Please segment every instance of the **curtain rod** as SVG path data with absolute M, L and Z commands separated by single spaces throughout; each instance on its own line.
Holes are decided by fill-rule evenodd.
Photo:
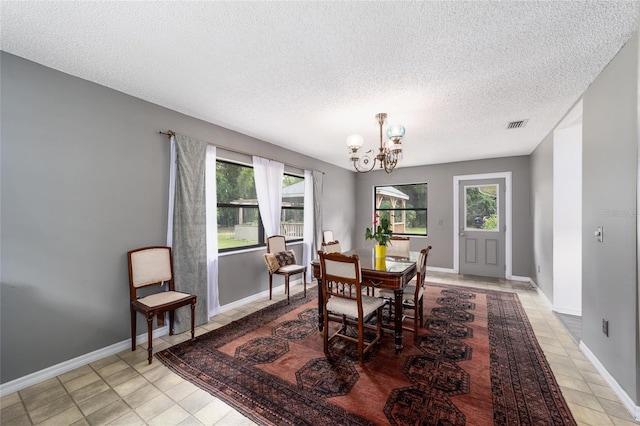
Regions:
M 253 157 L 255 154 L 223 146 L 217 145 L 211 142 L 205 141 L 206 143 L 222 149 L 228 151 L 249 156 Z M 317 171 L 325 175 L 325 172 L 318 170 L 313 169 L 309 169 L 305 167 L 300 166 L 291 164 L 287 164 L 285 165 L 303 170 L 308 170 Z M 177 136 L 175 132 L 169 129 L 166 133 L 159 130 L 159 134 L 166 135 L 169 139 L 173 136 Z M 281 162 L 271 158 L 267 158 L 268 160 Z

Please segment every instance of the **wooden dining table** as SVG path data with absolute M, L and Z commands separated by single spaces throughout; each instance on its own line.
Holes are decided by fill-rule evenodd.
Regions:
M 396 354 L 402 350 L 402 315 L 403 289 L 416 274 L 416 262 L 419 256 L 419 252 L 409 252 L 408 257 L 392 256 L 386 256 L 383 260 L 375 257 L 375 248 L 360 248 L 344 252 L 345 255 L 357 254 L 360 261 L 362 284 L 374 290 L 383 289 L 394 290 L 394 312 L 399 313 L 394 316 L 393 332 Z M 313 269 L 313 275 L 318 281 L 318 322 L 319 330 L 323 330 L 324 307 L 321 283 L 320 261 L 318 257 L 311 262 Z

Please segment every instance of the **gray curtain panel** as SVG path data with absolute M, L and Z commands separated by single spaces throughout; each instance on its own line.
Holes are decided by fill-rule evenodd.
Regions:
M 196 326 L 206 323 L 208 319 L 207 262 L 206 243 L 206 196 L 205 189 L 206 151 L 207 143 L 190 137 L 176 135 L 176 148 L 177 158 L 173 234 L 173 248 L 174 278 L 176 286 L 176 290 L 197 295 L 197 302 L 195 312 L 195 322 Z M 190 329 L 190 311 L 187 307 L 176 310 L 175 333 L 180 333 Z
M 321 246 L 323 239 L 322 235 L 323 231 L 322 208 L 323 178 L 323 173 L 319 171 L 312 171 L 313 179 L 313 193 L 314 215 L 314 240 L 316 248 L 316 253 L 312 254 L 312 259 L 316 258 L 317 250 L 321 250 Z

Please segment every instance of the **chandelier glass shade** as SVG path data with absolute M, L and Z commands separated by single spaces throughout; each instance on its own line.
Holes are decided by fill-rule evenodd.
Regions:
M 405 128 L 401 125 L 393 125 L 388 127 L 386 131 L 387 141 L 383 141 L 383 126 L 387 117 L 387 113 L 378 113 L 376 116 L 379 128 L 379 145 L 378 152 L 374 154 L 373 148 L 362 154 L 360 150 L 364 144 L 363 136 L 355 134 L 348 136 L 346 142 L 349 149 L 349 159 L 352 163 L 355 170 L 362 173 L 368 172 L 374 169 L 377 164 L 389 174 L 396 166 L 398 162 L 402 157 L 402 145 L 401 141 L 405 134 Z

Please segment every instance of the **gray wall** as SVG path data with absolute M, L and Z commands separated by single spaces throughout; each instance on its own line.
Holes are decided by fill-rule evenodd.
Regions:
M 527 277 L 531 274 L 531 246 L 530 179 L 529 156 L 512 157 L 403 168 L 396 169 L 390 174 L 380 171 L 357 175 L 356 197 L 357 213 L 354 240 L 358 245 L 372 244 L 364 240 L 365 228 L 371 226 L 373 210 L 373 186 L 380 185 L 428 182 L 428 238 L 412 237 L 411 246 L 412 250 L 418 250 L 429 245 L 433 247 L 429 259 L 429 266 L 451 269 L 454 263 L 453 254 L 453 188 L 454 176 L 463 175 L 512 171 L 513 225 L 512 274 Z
M 638 128 L 638 39 L 637 33 L 591 85 L 584 95 L 583 155 L 583 341 L 632 399 L 638 404 L 638 326 L 637 227 Z M 597 243 L 594 232 L 598 226 L 604 226 L 604 243 Z M 602 318 L 609 319 L 609 338 L 600 331 Z
M 542 142 L 531 155 L 531 207 L 533 214 L 533 261 L 531 271 L 531 278 L 549 300 L 553 302 L 553 135 L 552 131 Z
M 135 247 L 166 243 L 169 144 L 167 138 L 157 133 L 169 129 L 190 136 L 302 167 L 325 171 L 324 214 L 327 226 L 352 230 L 355 219 L 352 204 L 338 201 L 352 199 L 356 176 L 351 172 L 226 129 L 204 122 L 2 52 L 0 59 L 1 69 L 1 226 L 0 379 L 3 383 L 129 339 L 129 303 L 126 252 Z M 262 258 L 263 249 L 239 255 L 227 256 L 220 259 L 220 301 L 225 304 L 268 289 L 268 278 Z M 340 205 L 340 217 L 334 217 L 335 205 Z

